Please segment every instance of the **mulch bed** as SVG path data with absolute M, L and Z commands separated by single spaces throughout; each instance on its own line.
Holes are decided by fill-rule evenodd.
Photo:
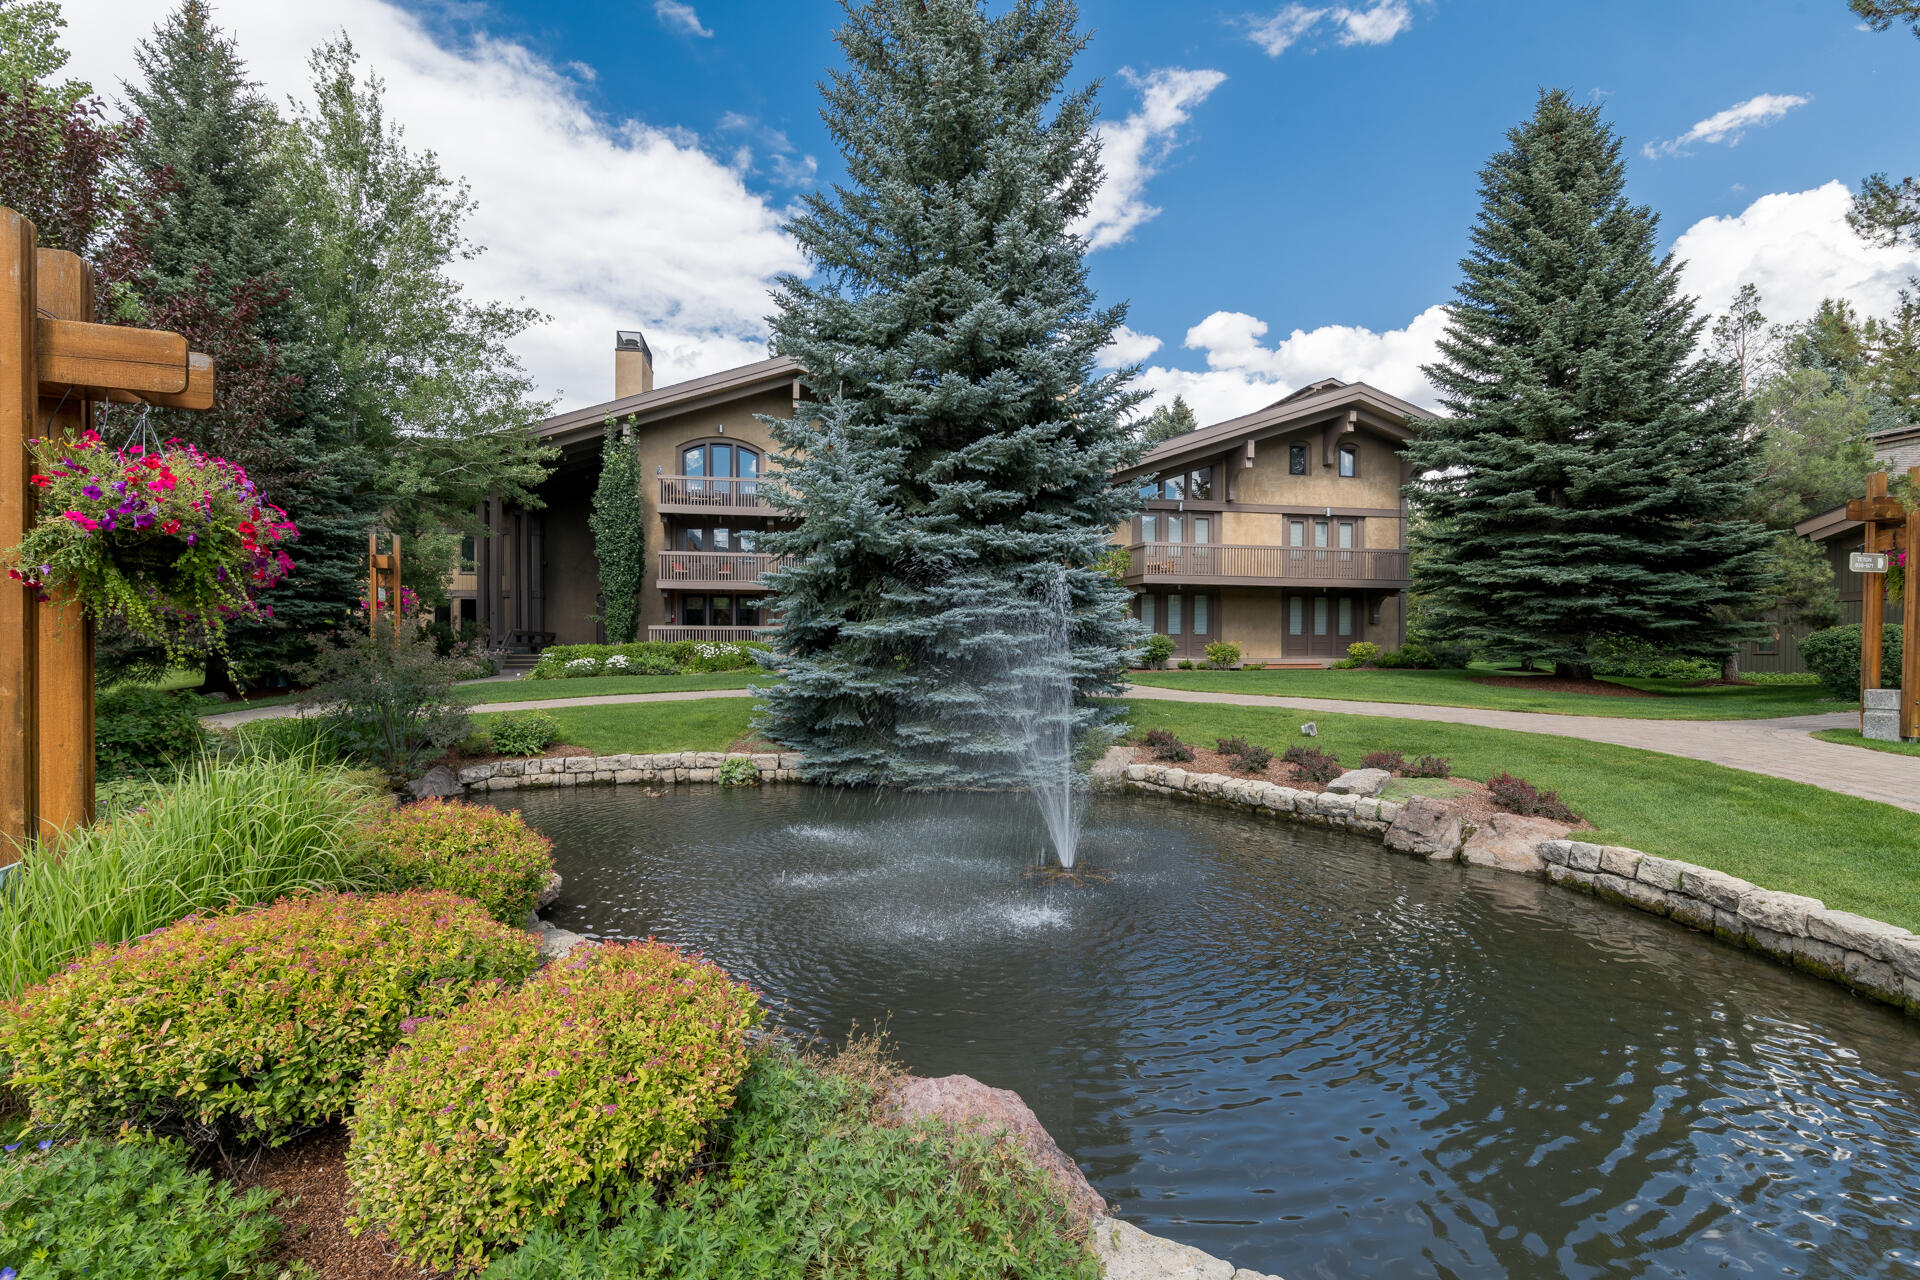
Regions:
M 1538 676 L 1474 676 L 1474 683 L 1501 687 L 1617 697 L 1649 698 L 1663 696 L 1657 693 L 1599 680 L 1583 680 L 1542 675 Z
M 354 1238 L 344 1226 L 350 1189 L 343 1161 L 349 1141 L 344 1127 L 333 1124 L 245 1161 L 233 1182 L 241 1190 L 259 1186 L 281 1193 L 272 1210 L 285 1226 L 277 1261 L 305 1261 L 324 1280 L 421 1280 L 426 1274 L 393 1258 L 385 1244 L 372 1233 Z

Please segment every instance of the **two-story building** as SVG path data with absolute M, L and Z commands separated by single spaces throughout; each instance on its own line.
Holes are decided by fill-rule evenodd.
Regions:
M 1139 485 L 1143 511 L 1115 536 L 1131 553 L 1129 584 L 1142 622 L 1174 640 L 1177 657 L 1199 657 L 1214 639 L 1238 642 L 1245 660 L 1316 665 L 1339 658 L 1356 639 L 1396 648 L 1403 640 L 1407 578 L 1401 449 L 1417 407 L 1368 386 L 1327 379 L 1259 411 L 1158 445 L 1120 479 Z M 455 617 L 480 622 L 493 646 L 521 651 L 603 639 L 598 572 L 588 520 L 608 424 L 632 424 L 648 514 L 649 571 L 641 601 L 643 636 L 654 639 L 746 639 L 769 624 L 764 578 L 774 561 L 757 550 L 758 536 L 777 518 L 760 491 L 775 449 L 760 416 L 789 417 L 803 392 L 795 363 L 782 357 L 656 388 L 651 353 L 639 332 L 623 331 L 616 337 L 614 399 L 546 419 L 536 432 L 561 452 L 533 510 L 493 501 L 480 514 L 488 533 L 465 547 L 453 587 Z

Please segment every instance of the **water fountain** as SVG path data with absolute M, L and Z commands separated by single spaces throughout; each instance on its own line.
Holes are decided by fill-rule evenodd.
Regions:
M 1028 598 L 1017 626 L 1017 640 L 1007 648 L 1009 697 L 1006 710 L 1007 725 L 1015 744 L 1018 771 L 1036 800 L 1060 868 L 1071 872 L 1075 868 L 1087 786 L 1075 763 L 1076 714 L 1071 640 L 1072 604 L 1065 576 L 1056 575 L 1043 586 L 1037 598 Z

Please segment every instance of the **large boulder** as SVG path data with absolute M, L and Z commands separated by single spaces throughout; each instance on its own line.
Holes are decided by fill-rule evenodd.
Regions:
M 1128 1223 L 1104 1217 L 1096 1223 L 1090 1235 L 1091 1248 L 1102 1263 L 1105 1280 L 1273 1280 L 1277 1279 L 1235 1266 L 1193 1247 L 1154 1236 Z
M 1459 816 L 1448 804 L 1430 797 L 1416 796 L 1407 801 L 1385 834 L 1384 841 L 1389 848 L 1428 859 L 1449 860 L 1456 856 L 1462 844 L 1462 824 Z
M 936 1078 L 905 1077 L 893 1089 L 882 1110 L 901 1124 L 930 1118 L 954 1130 L 969 1129 L 1002 1136 L 1022 1150 L 1036 1166 L 1049 1176 L 1062 1200 L 1087 1225 L 1106 1213 L 1106 1204 L 1088 1182 L 1079 1167 L 1063 1153 L 1024 1101 L 1013 1091 L 990 1087 L 964 1074 Z
M 416 800 L 432 798 L 449 798 L 463 795 L 466 789 L 452 771 L 441 765 L 435 765 L 420 778 L 409 781 L 406 785 L 408 790 Z
M 1466 840 L 1460 854 L 1461 860 L 1471 864 L 1527 874 L 1544 874 L 1546 863 L 1539 850 L 1543 843 L 1564 838 L 1569 830 L 1567 825 L 1540 818 L 1497 811 Z
M 1391 780 L 1391 774 L 1387 770 L 1375 768 L 1363 768 L 1342 773 L 1327 785 L 1327 791 L 1339 794 L 1349 794 L 1362 797 L 1378 796 Z
M 536 903 L 535 911 L 543 911 L 557 901 L 561 893 L 563 882 L 561 875 L 556 871 L 549 871 L 544 882 Z

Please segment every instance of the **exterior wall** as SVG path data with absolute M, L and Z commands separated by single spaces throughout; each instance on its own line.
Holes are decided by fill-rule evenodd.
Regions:
M 588 523 L 593 493 L 598 481 L 598 465 L 591 471 L 574 471 L 556 475 L 540 490 L 547 507 L 539 513 L 543 528 L 544 623 L 558 644 L 590 644 L 598 641 L 602 633 L 595 619 L 599 612 L 598 568 Z
M 1817 629 L 1806 622 L 1773 623 L 1774 639 L 1766 642 L 1750 642 L 1740 648 L 1739 661 L 1742 671 L 1800 673 L 1808 670 L 1799 652 L 1800 642 Z M 1853 532 L 1835 537 L 1824 543 L 1833 572 L 1842 625 L 1861 623 L 1863 616 L 1863 578 L 1849 567 L 1849 555 L 1864 545 L 1863 535 L 1857 527 Z

